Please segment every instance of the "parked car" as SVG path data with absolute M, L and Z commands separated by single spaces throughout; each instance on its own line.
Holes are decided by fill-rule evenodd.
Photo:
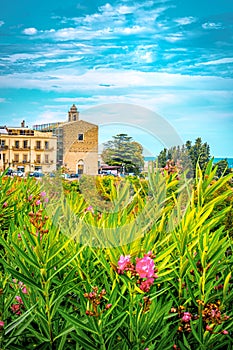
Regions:
M 70 174 L 64 173 L 62 173 L 61 176 L 62 178 L 66 179 L 71 177 Z
M 12 176 L 13 174 L 13 170 L 11 169 L 7 169 L 6 173 L 4 174 L 7 176 Z
M 24 173 L 20 170 L 16 171 L 13 171 L 12 175 L 15 176 L 23 177 L 24 175 Z
M 34 177 L 39 178 L 44 176 L 45 175 L 41 172 L 34 172 L 29 174 L 30 177 Z
M 79 174 L 75 173 L 77 174 L 72 173 L 71 175 L 70 173 L 70 178 L 79 178 Z

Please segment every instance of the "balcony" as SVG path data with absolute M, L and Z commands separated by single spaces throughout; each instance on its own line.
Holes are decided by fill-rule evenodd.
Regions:
M 6 145 L 0 145 L 0 151 L 3 151 L 8 149 L 8 146 Z
M 30 149 L 29 145 L 28 147 L 18 147 L 12 146 L 12 150 L 15 151 L 29 151 Z
M 35 146 L 34 149 L 36 151 L 44 151 L 44 149 L 43 148 L 39 148 Z

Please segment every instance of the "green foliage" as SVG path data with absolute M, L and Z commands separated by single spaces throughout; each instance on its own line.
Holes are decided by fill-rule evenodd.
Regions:
M 216 179 L 216 169 L 210 161 L 203 172 L 198 165 L 194 183 L 174 173 L 168 174 L 157 171 L 150 173 L 148 181 L 131 177 L 127 179 L 88 177 L 74 186 L 65 182 L 60 184 L 27 180 L 23 181 L 0 177 L 1 224 L 0 231 L 0 319 L 4 324 L 0 323 L 0 349 L 37 349 L 122 350 L 200 349 L 231 349 L 233 345 L 232 335 L 233 321 L 233 288 L 232 269 L 233 265 L 232 244 L 227 219 L 232 207 L 232 174 Z M 137 278 L 129 271 L 119 275 L 117 268 L 119 258 L 130 254 L 134 261 L 150 251 L 154 254 L 153 259 L 158 276 L 147 293 L 140 289 Z M 50 201 L 45 200 L 45 189 Z
M 172 160 L 176 163 L 180 163 L 183 169 L 186 170 L 188 169 L 190 172 L 190 176 L 195 176 L 195 172 L 197 163 L 199 164 L 200 168 L 204 171 L 210 158 L 210 149 L 207 143 L 203 143 L 200 137 L 198 137 L 193 145 L 191 141 L 187 141 L 184 145 L 180 146 L 176 146 L 169 149 L 165 149 L 161 151 L 158 157 L 158 165 L 161 167 L 165 167 L 168 160 Z
M 227 159 L 224 159 L 219 161 L 213 166 L 217 167 L 216 175 L 218 178 L 222 176 L 226 175 L 230 173 L 230 170 L 229 165 Z
M 105 163 L 109 165 L 117 165 L 121 167 L 123 173 L 124 171 L 127 173 L 133 172 L 136 174 L 138 174 L 144 163 L 142 152 L 143 154 L 143 147 L 138 143 L 132 140 L 132 137 L 130 137 L 126 134 L 117 134 L 119 135 L 113 136 L 113 140 L 108 142 L 104 144 L 104 149 L 102 153 L 102 158 Z

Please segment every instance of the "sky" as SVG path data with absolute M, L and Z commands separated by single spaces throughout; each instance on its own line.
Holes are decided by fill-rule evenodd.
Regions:
M 80 118 L 100 124 L 100 143 L 123 130 L 156 155 L 172 138 L 168 135 L 166 143 L 155 133 L 162 118 L 173 130 L 176 139 L 195 141 L 198 136 L 210 145 L 211 156 L 220 157 L 233 157 L 232 141 L 233 131 L 233 2 L 229 0 L 140 0 L 136 1 L 124 0 L 114 1 L 94 0 L 32 0 L 0 0 L 0 125 L 19 126 L 23 119 L 29 127 L 35 124 L 67 120 L 67 112 L 74 102 L 80 111 Z M 141 115 L 141 122 L 127 106 L 138 106 L 138 111 L 153 111 Z M 113 111 L 115 107 L 119 103 L 127 109 L 121 109 L 121 117 L 115 119 Z M 99 106 L 112 104 L 112 111 L 102 109 L 101 117 L 97 115 Z M 150 136 L 158 137 L 159 143 L 154 146 Z M 115 121 L 122 123 L 121 128 L 116 127 Z M 146 125 L 143 131 L 143 119 Z

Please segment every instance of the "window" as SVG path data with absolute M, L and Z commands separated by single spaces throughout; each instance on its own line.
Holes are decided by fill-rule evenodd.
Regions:
M 47 141 L 45 141 L 45 150 L 48 150 L 49 148 L 49 142 Z
M 81 175 L 82 174 L 84 173 L 84 163 L 82 159 L 78 161 L 77 168 L 77 173 Z
M 23 163 L 26 163 L 28 159 L 28 158 L 27 154 L 23 154 Z
M 49 155 L 47 154 L 45 154 L 45 162 L 46 164 L 49 163 Z
M 83 133 L 79 133 L 78 136 L 78 141 L 84 141 L 84 134 Z
M 41 141 L 36 141 L 36 149 L 41 149 Z
M 5 140 L 0 140 L 0 146 L 4 147 L 5 145 Z
M 23 143 L 23 147 L 24 149 L 28 148 L 28 140 L 24 140 Z
M 19 141 L 15 141 L 15 148 L 17 148 L 18 150 L 19 146 Z
M 14 162 L 18 163 L 19 161 L 19 154 L 14 154 Z
M 36 163 L 41 163 L 41 155 L 36 155 Z

